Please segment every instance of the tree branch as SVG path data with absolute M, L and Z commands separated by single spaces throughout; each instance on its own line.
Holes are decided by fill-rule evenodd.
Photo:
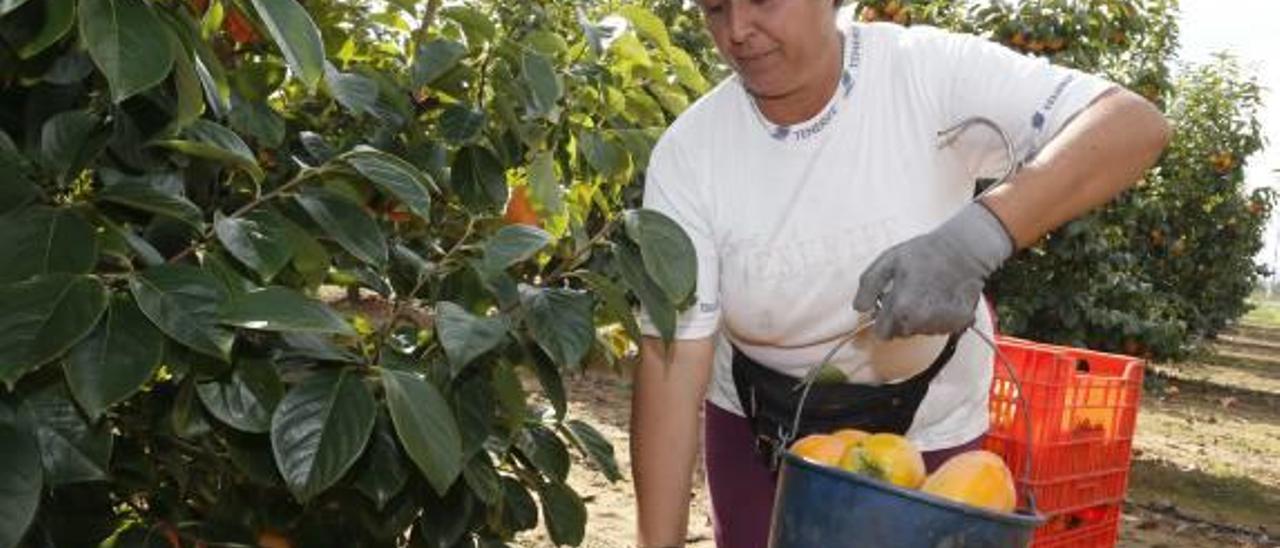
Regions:
M 311 169 L 305 169 L 294 178 L 266 194 L 258 197 L 231 213 L 227 218 L 238 218 L 249 212 L 260 205 L 277 197 L 291 190 L 307 180 L 328 172 L 326 167 Z M 197 249 L 207 243 L 213 235 L 214 229 L 210 225 L 196 241 L 168 260 L 168 263 L 173 264 L 177 263 L 189 256 Z
M 566 272 L 575 269 L 581 262 L 587 253 L 611 234 L 618 224 L 618 220 L 614 219 L 607 222 L 606 224 L 588 243 L 578 250 L 564 262 L 559 265 L 547 278 L 550 281 L 558 280 L 564 276 Z

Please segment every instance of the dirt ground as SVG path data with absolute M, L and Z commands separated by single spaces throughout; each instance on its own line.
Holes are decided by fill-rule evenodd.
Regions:
M 1212 352 L 1185 363 L 1152 365 L 1141 407 L 1129 490 L 1118 546 L 1133 548 L 1175 548 L 1280 546 L 1280 329 L 1243 326 L 1218 342 Z M 588 502 L 589 518 L 584 547 L 592 548 L 634 547 L 634 489 L 628 478 L 612 485 L 577 455 L 570 482 Z M 592 423 L 613 443 L 620 468 L 628 472 L 627 427 L 629 408 L 629 383 L 624 375 L 606 371 L 591 371 L 568 378 L 572 415 Z M 713 547 L 709 505 L 702 476 L 695 479 L 687 546 L 704 548 Z M 521 547 L 551 546 L 541 528 L 519 538 Z

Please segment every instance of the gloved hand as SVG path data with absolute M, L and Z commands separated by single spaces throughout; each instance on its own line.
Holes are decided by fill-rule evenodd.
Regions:
M 985 205 L 973 201 L 933 231 L 898 244 L 885 251 L 862 273 L 853 308 L 862 313 L 869 312 L 880 301 L 873 332 L 881 339 L 928 334 L 937 335 L 954 333 L 973 325 L 975 308 L 986 280 L 1014 251 L 1014 242 L 1002 223 Z

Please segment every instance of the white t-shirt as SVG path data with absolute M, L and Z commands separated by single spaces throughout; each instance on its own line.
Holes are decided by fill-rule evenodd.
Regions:
M 717 348 L 709 400 L 719 407 L 742 414 L 732 379 L 730 343 L 759 363 L 798 377 L 823 358 L 836 342 L 853 329 L 858 318 L 851 306 L 861 273 L 884 249 L 940 225 L 974 197 L 976 179 L 1000 175 L 1007 164 L 1005 148 L 995 132 L 976 125 L 948 147 L 939 148 L 938 132 L 968 118 L 981 115 L 997 123 L 1012 139 L 1019 162 L 1030 158 L 1077 113 L 1112 85 L 1102 79 L 1020 54 L 980 38 L 924 27 L 856 23 L 842 26 L 845 45 L 843 78 L 829 105 L 807 122 L 782 129 L 766 121 L 736 77 L 728 78 L 679 117 L 656 144 L 648 168 L 644 204 L 673 218 L 690 236 L 698 254 L 697 302 L 678 318 L 677 339 L 716 338 Z M 907 435 L 925 451 L 966 443 L 987 430 L 987 397 L 992 371 L 992 351 L 970 332 L 962 337 L 952 360 L 933 381 Z M 926 336 L 883 342 L 862 336 L 832 360 L 853 382 L 876 383 L 899 381 L 923 369 L 937 357 L 946 337 Z M 988 333 L 994 328 L 985 302 L 978 303 L 977 328 Z M 657 331 L 642 313 L 642 328 L 652 336 Z

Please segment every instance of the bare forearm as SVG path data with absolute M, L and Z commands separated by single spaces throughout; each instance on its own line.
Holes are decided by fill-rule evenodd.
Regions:
M 713 346 L 709 340 L 681 341 L 674 344 L 670 356 L 664 355 L 662 342 L 647 337 L 642 343 L 640 364 L 634 374 L 631 425 L 632 472 L 637 494 L 639 546 L 682 546 L 685 538 L 690 502 L 692 474 L 698 447 L 699 413 L 711 372 Z
M 1147 101 L 1127 90 L 1114 90 L 1101 98 L 1070 123 L 1026 166 L 1007 184 L 992 191 L 983 201 L 1002 222 L 1020 248 L 1029 246 L 1054 228 L 1106 202 L 1141 179 L 1143 174 L 1158 158 L 1169 138 L 1169 126 L 1161 114 Z

